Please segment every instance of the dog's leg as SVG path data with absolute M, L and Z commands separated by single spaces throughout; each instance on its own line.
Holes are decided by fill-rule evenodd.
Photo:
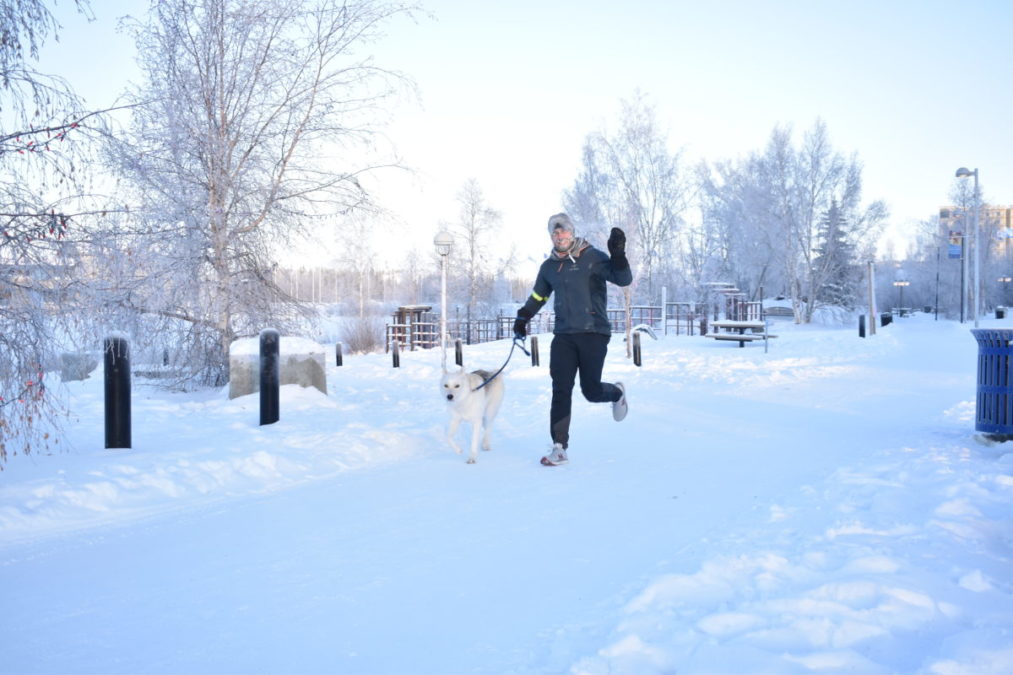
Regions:
M 462 454 L 462 449 L 455 440 L 455 435 L 459 427 L 462 418 L 457 415 L 452 415 L 447 430 L 447 440 L 451 447 L 455 450 L 456 454 Z
M 488 416 L 483 419 L 483 427 L 484 431 L 482 441 L 482 449 L 485 451 L 491 451 L 491 429 L 493 420 Z
M 467 463 L 472 464 L 476 463 L 482 428 L 481 420 L 474 420 L 472 423 L 472 433 L 470 453 Z
M 499 379 L 494 381 L 487 395 L 486 405 L 483 416 L 483 426 L 484 430 L 483 449 L 487 451 L 491 450 L 491 434 L 492 426 L 502 402 L 504 394 L 504 387 L 503 380 Z

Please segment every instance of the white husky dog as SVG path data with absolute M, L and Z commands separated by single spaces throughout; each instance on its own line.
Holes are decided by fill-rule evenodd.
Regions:
M 477 370 L 467 373 L 462 369 L 455 371 L 444 371 L 441 382 L 441 390 L 447 402 L 447 406 L 451 416 L 447 431 L 447 439 L 457 454 L 462 454 L 462 449 L 456 442 L 454 437 L 462 421 L 471 422 L 472 430 L 470 452 L 467 463 L 476 463 L 480 436 L 482 449 L 487 451 L 491 449 L 490 442 L 491 427 L 502 401 L 504 394 L 504 379 L 501 375 L 496 377 L 483 386 L 484 382 L 488 381 L 492 374 L 483 370 Z

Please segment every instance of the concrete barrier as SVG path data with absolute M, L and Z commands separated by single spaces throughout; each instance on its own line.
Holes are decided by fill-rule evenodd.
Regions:
M 313 387 L 326 394 L 327 392 L 325 362 L 326 348 L 310 339 L 296 337 L 280 336 L 280 385 L 297 384 L 303 387 Z M 260 392 L 260 337 L 238 339 L 231 344 L 229 357 L 230 369 L 229 399 Z
M 94 353 L 82 352 L 74 353 L 62 353 L 60 357 L 61 381 L 64 382 L 85 380 L 98 367 L 99 359 Z

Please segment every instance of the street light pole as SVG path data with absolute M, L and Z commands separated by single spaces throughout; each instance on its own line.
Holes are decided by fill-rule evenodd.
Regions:
M 440 255 L 440 356 L 443 369 L 447 371 L 447 259 L 454 244 L 454 237 L 446 230 L 441 230 L 433 240 L 433 245 L 437 246 L 437 251 Z
M 441 362 L 442 370 L 446 372 L 446 356 L 447 334 L 446 322 L 447 312 L 447 268 L 448 258 L 453 246 L 453 237 L 446 230 L 441 230 L 434 239 L 434 244 L 441 259 L 441 303 L 440 326 Z
M 910 283 L 905 272 L 901 267 L 895 272 L 893 285 L 899 289 L 899 296 L 897 309 L 898 317 L 904 317 L 904 310 L 903 295 L 904 287 L 908 286 Z
M 956 172 L 956 177 L 961 178 L 973 176 L 974 180 L 974 270 L 973 307 L 974 327 L 978 328 L 978 322 L 980 298 L 980 282 L 979 278 L 980 266 L 979 214 L 980 206 L 978 175 L 978 170 L 977 168 L 972 171 L 964 167 L 960 167 Z
M 935 295 L 934 316 L 934 320 L 938 321 L 939 298 L 940 258 L 941 253 L 939 245 L 937 248 L 937 261 L 936 274 Z
M 893 285 L 899 288 L 898 316 L 904 316 L 903 291 L 906 286 L 910 285 L 910 282 L 905 280 L 899 280 L 894 282 L 893 281 Z

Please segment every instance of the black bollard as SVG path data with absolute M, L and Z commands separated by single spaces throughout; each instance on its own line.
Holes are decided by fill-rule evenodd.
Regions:
M 280 340 L 278 332 L 272 329 L 266 329 L 260 332 L 260 425 L 273 424 L 279 420 L 280 378 L 280 369 L 279 354 Z
M 859 338 L 865 338 L 866 336 L 865 317 L 864 313 L 859 316 Z
M 539 361 L 538 340 L 537 336 L 531 336 L 531 358 L 532 366 L 535 367 L 539 366 Z
M 105 448 L 131 448 L 131 415 L 129 346 L 125 338 L 109 337 L 104 340 L 105 436 Z
M 455 361 L 456 365 L 463 367 L 463 347 L 461 339 L 457 339 L 455 343 Z
M 336 365 L 340 367 L 343 365 L 342 345 L 341 341 L 336 344 Z
M 639 367 L 642 365 L 641 344 L 641 333 L 638 331 L 634 331 L 633 336 L 633 356 L 634 364 Z
M 399 341 L 393 340 L 391 347 L 392 359 L 394 368 L 399 368 L 400 366 Z

